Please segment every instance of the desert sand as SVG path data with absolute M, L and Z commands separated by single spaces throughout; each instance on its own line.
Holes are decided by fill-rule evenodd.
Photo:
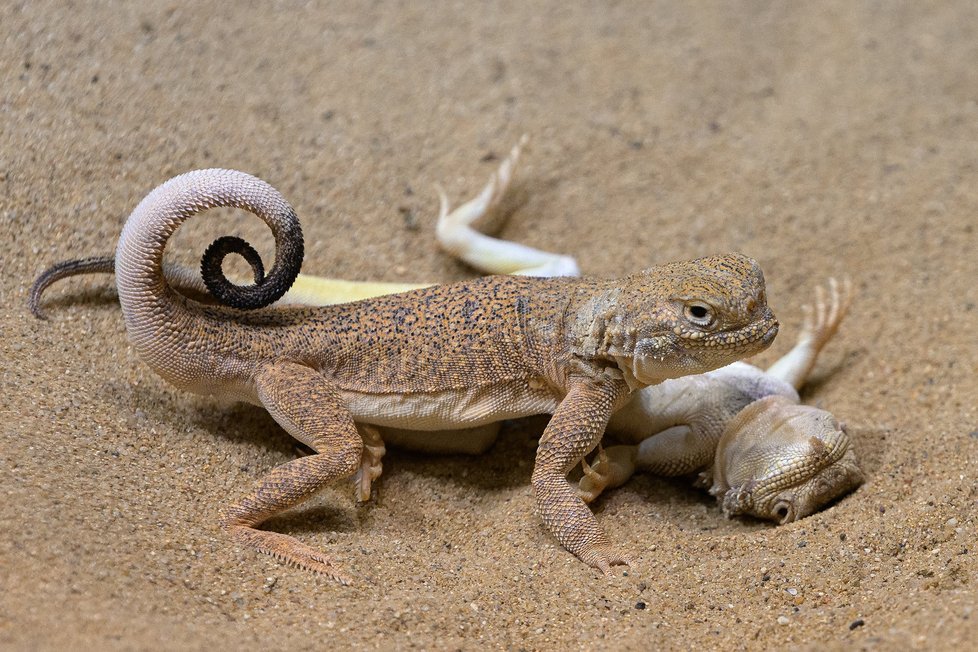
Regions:
M 978 6 L 971 2 L 760 2 L 450 3 L 0 2 L 0 352 L 3 394 L 0 403 L 0 647 L 8 649 L 750 649 L 795 648 L 970 649 L 978 639 L 978 262 Z M 176 173 L 212 165 L 246 170 L 276 185 L 299 211 L 306 237 L 305 272 L 358 279 L 455 281 L 475 274 L 438 251 L 430 236 L 437 209 L 436 182 L 457 200 L 477 191 L 505 151 L 525 132 L 531 138 L 503 237 L 576 256 L 587 273 L 611 277 L 667 261 L 736 249 L 760 260 L 783 334 L 756 362 L 769 364 L 791 347 L 815 285 L 834 275 L 852 277 L 857 300 L 802 397 L 847 421 L 867 477 L 864 486 L 820 513 L 785 526 L 724 518 L 711 497 L 680 480 L 640 476 L 598 501 L 594 510 L 609 536 L 636 559 L 632 567 L 603 577 L 559 547 L 535 514 L 528 480 L 544 417 L 506 424 L 501 441 L 485 455 L 434 457 L 391 451 L 374 501 L 358 507 L 348 485 L 327 489 L 311 504 L 269 524 L 325 551 L 358 579 L 346 588 L 232 545 L 216 525 L 220 510 L 272 467 L 301 453 L 263 410 L 180 393 L 152 373 L 129 349 L 111 277 L 65 281 L 48 294 L 46 323 L 28 314 L 26 293 L 36 273 L 60 259 L 112 252 L 126 216 L 149 190 Z M 270 255 L 271 238 L 257 218 L 219 211 L 182 229 L 168 251 L 174 260 L 193 264 L 214 236 L 238 232 Z

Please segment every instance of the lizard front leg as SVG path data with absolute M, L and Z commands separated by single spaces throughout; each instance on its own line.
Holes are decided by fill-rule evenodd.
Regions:
M 573 384 L 555 412 L 539 443 L 531 482 L 534 490 L 537 508 L 547 527 L 564 547 L 586 563 L 608 573 L 612 565 L 628 563 L 628 559 L 614 548 L 601 530 L 593 514 L 571 486 L 566 475 L 600 441 L 611 414 L 621 398 L 627 394 L 627 385 L 621 380 L 581 380 Z
M 355 472 L 360 464 L 363 445 L 351 415 L 342 403 L 336 390 L 323 376 L 311 368 L 294 363 L 281 361 L 268 364 L 257 372 L 255 382 L 259 398 L 276 422 L 296 438 L 314 449 L 317 453 L 276 466 L 260 483 L 256 491 L 227 510 L 222 524 L 238 542 L 297 566 L 323 574 L 344 584 L 350 583 L 350 578 L 336 569 L 323 554 L 287 535 L 255 529 L 263 522 L 274 515 L 306 500 L 322 487 Z

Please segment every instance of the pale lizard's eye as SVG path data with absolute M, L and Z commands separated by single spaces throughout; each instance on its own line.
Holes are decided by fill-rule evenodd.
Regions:
M 774 513 L 781 523 L 786 523 L 794 520 L 793 513 L 793 505 L 787 501 L 780 501 L 775 507 Z
M 687 320 L 693 324 L 702 327 L 708 327 L 712 325 L 715 320 L 714 308 L 704 302 L 694 301 L 685 304 L 684 309 L 684 315 Z

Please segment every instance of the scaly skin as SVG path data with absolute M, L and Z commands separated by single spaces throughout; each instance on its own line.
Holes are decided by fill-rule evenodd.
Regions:
M 783 523 L 801 518 L 856 487 L 863 479 L 846 437 L 840 437 L 821 427 L 833 416 L 815 408 L 797 409 L 798 393 L 822 349 L 837 330 L 851 300 L 851 288 L 846 282 L 841 289 L 830 279 L 828 299 L 821 286 L 816 288 L 815 311 L 805 305 L 806 323 L 795 347 L 766 372 L 745 363 L 736 363 L 704 375 L 683 377 L 634 393 L 624 408 L 612 416 L 612 435 L 633 445 L 618 445 L 601 451 L 591 466 L 582 460 L 583 473 L 577 493 L 589 503 L 606 488 L 620 486 L 638 469 L 662 475 L 685 475 L 701 470 L 699 484 L 712 490 L 729 516 L 741 512 Z M 511 151 L 477 197 L 451 211 L 445 194 L 439 189 L 441 206 L 435 238 L 443 249 L 483 272 L 548 276 L 580 274 L 573 259 L 487 236 L 480 232 L 497 215 L 526 138 Z M 497 422 L 463 431 L 414 431 L 389 427 L 382 430 L 360 428 L 366 445 L 355 481 L 360 501 L 370 500 L 372 481 L 381 476 L 385 443 L 427 453 L 482 453 L 493 444 L 499 431 Z M 279 303 L 326 305 L 426 286 L 418 285 L 346 281 L 301 275 Z M 76 274 L 114 271 L 114 259 L 105 257 L 57 264 L 39 277 L 31 291 L 31 306 L 37 315 L 42 291 L 56 280 Z M 201 277 L 193 269 L 165 267 L 167 282 L 194 296 L 208 297 Z M 836 445 L 840 459 L 827 465 L 808 452 L 812 441 Z M 728 425 L 747 405 L 774 394 L 787 400 L 762 402 L 766 409 L 747 412 L 752 418 L 738 419 L 736 427 Z M 785 486 L 778 473 L 763 464 L 765 459 L 794 477 Z M 775 423 L 783 426 L 768 439 L 764 425 Z M 766 456 L 754 456 L 758 442 L 767 442 Z M 778 500 L 764 499 L 768 487 L 777 488 Z M 723 435 L 725 444 L 720 455 L 716 454 Z
M 229 284 L 220 271 L 220 252 L 236 251 L 225 243 L 208 251 L 218 256 L 204 265 L 206 287 L 223 301 L 242 308 L 261 308 L 283 296 L 301 265 L 301 233 L 293 210 L 271 186 L 242 172 L 203 169 L 171 179 L 144 198 L 127 221 L 115 255 L 117 286 L 129 337 L 135 350 L 158 374 L 181 389 L 251 402 L 265 407 L 282 427 L 316 453 L 276 467 L 253 493 L 228 509 L 223 525 L 238 542 L 346 583 L 349 579 L 318 552 L 288 536 L 256 529 L 266 519 L 305 500 L 322 486 L 353 474 L 362 463 L 363 440 L 356 423 L 426 430 L 468 427 L 541 412 L 554 413 L 538 448 L 532 479 L 538 512 L 560 543 L 583 561 L 603 570 L 628 560 L 607 541 L 593 515 L 566 480 L 566 473 L 596 446 L 612 413 L 634 390 L 678 376 L 707 371 L 766 348 L 777 332 L 777 323 L 766 304 L 762 274 L 754 261 L 736 253 L 659 266 L 616 281 L 562 278 L 491 277 L 322 308 L 276 308 L 247 314 L 232 308 L 203 306 L 175 292 L 166 282 L 161 261 L 166 242 L 182 221 L 212 206 L 234 206 L 252 211 L 268 223 L 276 239 L 276 261 L 267 278 L 256 271 L 256 284 L 242 289 Z
M 578 494 L 589 503 L 606 488 L 622 485 L 637 469 L 671 477 L 700 472 L 699 483 L 710 490 L 728 516 L 746 514 L 784 524 L 804 517 L 857 487 L 864 480 L 844 425 L 826 410 L 800 405 L 797 390 L 803 385 L 820 351 L 835 333 L 848 308 L 852 289 L 847 281 L 841 288 L 830 278 L 828 298 L 821 287 L 816 288 L 815 312 L 806 308 L 806 322 L 796 346 L 766 372 L 742 361 L 702 375 L 670 380 L 635 394 L 632 400 L 613 416 L 609 429 L 617 439 L 633 445 L 614 446 L 602 451 L 591 466 L 586 463 Z

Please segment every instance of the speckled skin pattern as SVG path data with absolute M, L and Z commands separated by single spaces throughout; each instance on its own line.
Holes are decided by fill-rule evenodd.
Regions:
M 586 464 L 578 494 L 589 503 L 606 488 L 622 485 L 637 468 L 660 475 L 675 476 L 699 473 L 697 484 L 710 490 L 727 516 L 744 514 L 785 524 L 806 516 L 859 486 L 864 479 L 845 427 L 833 414 L 820 408 L 800 405 L 799 393 L 823 348 L 834 336 L 852 301 L 851 283 L 829 280 L 827 293 L 821 286 L 816 287 L 814 308 L 805 307 L 806 319 L 795 346 L 766 371 L 741 361 L 701 375 L 673 379 L 638 392 L 613 416 L 608 430 L 623 444 L 603 450 L 591 466 Z
M 117 286 L 129 336 L 135 350 L 160 375 L 179 388 L 263 405 L 282 427 L 317 453 L 274 468 L 255 491 L 228 510 L 223 524 L 238 542 L 346 583 L 350 579 L 316 551 L 286 535 L 255 529 L 265 519 L 306 499 L 321 487 L 357 471 L 364 444 L 356 422 L 428 430 L 473 426 L 507 418 L 552 411 L 553 417 L 541 440 L 532 477 L 538 512 L 561 544 L 585 562 L 603 570 L 628 560 L 607 541 L 589 509 L 567 482 L 566 473 L 596 446 L 610 417 L 632 390 L 682 375 L 705 372 L 764 349 L 777 333 L 777 322 L 766 304 L 763 276 L 755 261 L 736 253 L 659 266 L 616 281 L 561 278 L 490 277 L 324 308 L 278 308 L 250 312 L 200 305 L 176 293 L 164 280 L 162 257 L 166 241 L 184 219 L 216 205 L 248 209 L 266 221 L 276 237 L 276 262 L 263 282 L 244 289 L 247 307 L 262 307 L 284 294 L 301 264 L 301 232 L 294 212 L 274 188 L 243 172 L 204 170 L 178 176 L 153 191 L 134 211 L 123 230 L 116 253 Z
M 675 476 L 699 473 L 697 485 L 710 489 L 728 515 L 745 514 L 783 524 L 802 518 L 858 486 L 863 478 L 846 434 L 823 427 L 835 417 L 819 408 L 798 408 L 799 393 L 821 350 L 835 334 L 851 303 L 851 283 L 829 279 L 828 290 L 817 285 L 814 307 L 803 306 L 807 318 L 795 346 L 766 371 L 740 361 L 708 373 L 676 378 L 634 393 L 612 417 L 608 431 L 623 444 L 602 449 L 590 465 L 582 460 L 583 473 L 577 493 L 589 503 L 605 489 L 623 484 L 638 469 L 660 475 Z M 486 273 L 514 273 L 526 276 L 580 276 L 575 259 L 488 236 L 477 229 L 489 225 L 508 189 L 525 137 L 512 150 L 477 197 L 451 211 L 447 196 L 439 190 L 441 202 L 436 238 L 441 248 Z M 498 422 L 464 430 L 418 431 L 386 426 L 383 433 L 361 422 L 359 427 L 365 450 L 356 477 L 359 501 L 370 500 L 372 481 L 381 476 L 386 443 L 427 453 L 482 453 L 492 445 L 498 433 Z M 300 275 L 279 304 L 329 305 L 420 288 L 427 284 L 393 286 L 381 283 L 340 281 Z M 170 286 L 199 300 L 213 300 L 201 277 L 219 277 L 223 255 L 238 252 L 250 263 L 256 282 L 263 282 L 263 263 L 255 250 L 238 238 L 223 237 L 211 245 L 203 256 L 202 271 L 164 266 L 164 274 Z M 114 272 L 114 259 L 110 256 L 60 262 L 41 274 L 31 288 L 29 307 L 40 318 L 41 293 L 56 280 L 77 274 Z M 749 404 L 777 394 L 785 401 L 765 401 L 763 410 L 750 410 L 748 418 L 733 420 Z M 769 438 L 764 426 L 776 426 Z M 816 454 L 819 445 L 830 454 Z M 767 445 L 760 455 L 758 445 Z

